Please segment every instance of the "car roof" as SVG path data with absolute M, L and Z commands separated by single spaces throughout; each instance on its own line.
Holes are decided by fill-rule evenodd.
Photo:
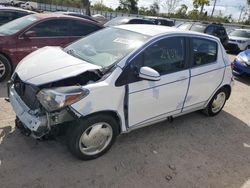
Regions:
M 72 19 L 85 21 L 99 26 L 102 27 L 101 25 L 96 22 L 92 21 L 91 20 L 78 17 L 64 14 L 52 13 L 38 13 L 34 15 L 32 16 L 34 16 L 41 20 L 41 19 L 52 18 L 70 18 Z
M 118 28 L 135 32 L 145 35 L 153 37 L 159 35 L 161 35 L 167 33 L 177 33 L 188 34 L 192 34 L 198 36 L 204 36 L 208 38 L 212 38 L 218 40 L 216 41 L 220 40 L 216 37 L 211 35 L 209 35 L 202 33 L 191 31 L 187 30 L 189 31 L 182 30 L 174 27 L 170 27 L 158 25 L 140 24 L 127 24 L 123 25 L 113 26 L 116 28 Z
M 143 17 L 147 19 L 152 19 L 163 20 L 170 21 L 174 21 L 174 20 L 167 18 L 160 17 L 150 16 L 145 16 L 147 17 Z
M 36 12 L 24 9 L 13 7 L 8 7 L 0 6 L 0 10 L 7 10 L 18 11 L 30 13 L 36 13 Z
M 130 20 L 134 19 L 143 20 L 148 20 L 146 18 L 140 17 L 126 17 L 120 16 L 122 17 L 117 17 L 114 19 L 119 19 L 123 20 L 121 19 L 126 20 Z
M 245 31 L 250 32 L 250 29 L 236 29 L 234 30 Z

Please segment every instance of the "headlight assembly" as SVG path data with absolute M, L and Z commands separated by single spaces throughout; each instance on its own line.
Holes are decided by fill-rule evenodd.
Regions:
M 37 95 L 37 97 L 39 101 L 46 110 L 50 112 L 54 111 L 59 110 L 79 100 L 85 97 L 89 94 L 89 90 L 81 88 L 80 86 L 69 86 L 67 87 L 61 87 L 49 89 L 42 89 Z
M 241 63 L 244 64 L 246 64 L 247 60 L 238 55 L 237 57 L 236 55 L 236 60 Z

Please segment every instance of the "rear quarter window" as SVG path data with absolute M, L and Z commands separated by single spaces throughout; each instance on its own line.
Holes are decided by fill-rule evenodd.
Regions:
M 216 42 L 215 41 L 207 40 L 208 39 L 193 38 L 192 41 L 193 60 L 193 66 L 198 66 L 207 64 L 212 63 L 217 61 L 217 56 L 218 46 Z

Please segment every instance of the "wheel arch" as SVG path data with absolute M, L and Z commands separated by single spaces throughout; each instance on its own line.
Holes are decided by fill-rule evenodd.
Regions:
M 227 98 L 228 100 L 231 95 L 232 88 L 231 87 L 231 86 L 227 84 L 228 85 L 224 85 L 219 89 L 224 88 L 228 91 L 227 96 Z
M 122 121 L 120 115 L 119 116 L 118 112 L 111 110 L 106 110 L 102 111 L 94 112 L 85 116 L 79 117 L 82 119 L 98 115 L 105 115 L 113 117 L 116 121 L 117 122 L 119 134 L 122 132 Z
M 11 69 L 11 75 L 13 73 L 14 67 L 12 63 L 12 61 L 10 57 L 6 54 L 0 51 L 0 55 L 4 56 L 10 63 Z

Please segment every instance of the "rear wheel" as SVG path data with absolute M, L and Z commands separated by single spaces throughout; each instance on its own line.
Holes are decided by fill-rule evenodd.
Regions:
M 207 106 L 205 110 L 205 113 L 209 116 L 214 116 L 218 114 L 222 110 L 224 106 L 228 96 L 228 92 L 226 88 L 222 88 L 218 91 L 217 91 Z
M 11 74 L 11 65 L 8 59 L 4 56 L 0 54 L 0 82 L 2 81 Z
M 94 159 L 101 156 L 109 150 L 114 142 L 116 137 L 118 134 L 118 126 L 115 119 L 109 116 L 105 115 L 98 115 L 92 116 L 87 118 L 83 120 L 78 121 L 75 125 L 71 125 L 68 131 L 68 146 L 71 153 L 78 158 L 82 160 L 89 160 Z

